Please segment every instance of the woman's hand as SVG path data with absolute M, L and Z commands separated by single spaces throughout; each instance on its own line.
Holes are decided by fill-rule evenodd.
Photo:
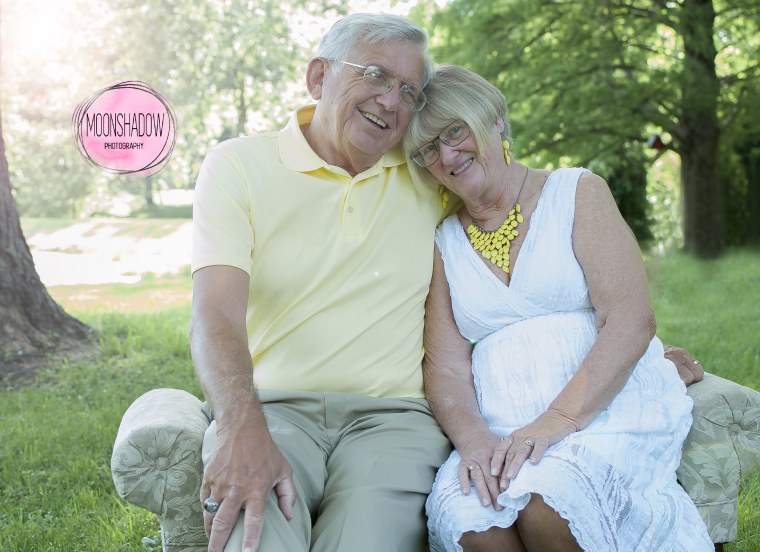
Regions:
M 491 462 L 491 474 L 495 477 L 499 477 L 500 493 L 507 489 L 511 480 L 515 478 L 525 461 L 529 458 L 532 464 L 537 464 L 549 446 L 560 441 L 565 437 L 579 430 L 578 424 L 574 420 L 554 409 L 549 409 L 530 424 L 514 431 L 511 435 L 500 438 L 495 449 Z
M 468 496 L 473 484 L 482 505 L 487 507 L 493 504 L 497 511 L 504 509 L 496 500 L 500 493 L 497 479 L 491 471 L 492 459 L 496 448 L 499 443 L 499 436 L 487 431 L 477 432 L 463 447 L 458 449 L 461 459 L 458 471 L 458 476 L 462 493 Z

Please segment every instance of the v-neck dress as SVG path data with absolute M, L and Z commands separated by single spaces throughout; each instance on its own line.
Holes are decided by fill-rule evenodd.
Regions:
M 586 427 L 550 447 L 537 465 L 525 463 L 507 490 L 497 498 L 504 510 L 481 506 L 474 487 L 468 496 L 461 493 L 457 476 L 460 459 L 456 449 L 440 469 L 426 505 L 431 550 L 461 551 L 458 541 L 464 532 L 511 526 L 533 492 L 538 494 L 567 521 L 580 546 L 587 551 L 706 551 L 714 549 L 695 506 L 675 479 L 682 446 L 690 427 L 692 402 L 672 363 L 665 359 L 662 342 L 655 336 L 621 393 Z M 596 339 L 595 315 L 584 274 L 573 252 L 572 241 L 576 188 L 583 169 L 561 169 L 552 173 L 545 184 L 507 286 L 492 273 L 472 247 L 456 215 L 445 219 L 436 232 L 436 245 L 441 253 L 450 290 L 454 318 L 461 335 L 475 343 L 472 353 L 472 368 L 477 399 L 484 419 L 494 433 L 507 435 L 541 415 L 578 369 Z

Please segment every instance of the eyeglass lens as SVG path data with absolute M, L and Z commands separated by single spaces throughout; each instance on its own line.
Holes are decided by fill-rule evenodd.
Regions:
M 455 147 L 464 141 L 468 136 L 470 131 L 469 126 L 462 121 L 456 121 L 443 130 L 436 139 L 423 145 L 412 154 L 412 159 L 419 165 L 424 168 L 428 167 L 437 161 L 439 157 L 439 148 L 435 141 L 438 140 L 451 147 Z

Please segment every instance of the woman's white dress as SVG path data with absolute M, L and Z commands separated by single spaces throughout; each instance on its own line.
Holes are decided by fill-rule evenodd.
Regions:
M 676 481 L 682 445 L 690 427 L 692 402 L 672 363 L 665 359 L 661 340 L 654 338 L 621 393 L 590 425 L 549 448 L 538 465 L 526 463 L 498 500 L 505 508 L 500 512 L 481 506 L 474 488 L 468 496 L 461 493 L 456 473 L 461 459 L 455 450 L 440 469 L 426 506 L 432 550 L 461 550 L 458 542 L 464 532 L 511 526 L 533 492 L 538 494 L 568 522 L 579 544 L 587 551 L 705 551 L 714 549 L 696 507 Z M 543 412 L 574 374 L 597 337 L 595 318 L 582 268 L 574 256 L 572 244 L 576 184 L 584 169 L 562 169 L 550 174 L 534 212 L 508 287 L 493 275 L 473 249 L 456 215 L 446 219 L 436 232 L 436 244 L 442 255 L 456 322 L 461 335 L 473 341 L 472 366 L 477 397 L 483 416 L 493 432 L 504 435 L 528 424 Z

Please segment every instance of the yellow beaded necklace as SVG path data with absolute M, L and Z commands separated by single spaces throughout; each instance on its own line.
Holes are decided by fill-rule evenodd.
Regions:
M 509 211 L 506 219 L 498 229 L 491 231 L 485 231 L 474 221 L 468 226 L 467 231 L 470 242 L 476 251 L 480 252 L 482 257 L 503 270 L 505 273 L 509 274 L 510 254 L 509 254 L 511 243 L 519 234 L 517 227 L 524 219 L 521 213 L 521 206 L 516 200 L 513 209 Z M 517 195 L 518 200 L 530 170 L 526 168 L 526 172 Z

